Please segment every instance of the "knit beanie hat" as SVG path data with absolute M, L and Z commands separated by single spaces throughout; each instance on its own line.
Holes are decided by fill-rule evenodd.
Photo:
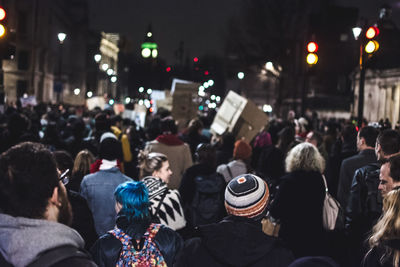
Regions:
M 234 149 L 233 153 L 234 159 L 240 159 L 244 160 L 251 157 L 252 153 L 252 148 L 249 144 L 242 140 L 237 140 L 234 145 Z
M 265 215 L 268 202 L 269 198 L 269 190 L 267 185 L 265 181 L 258 177 L 252 174 L 245 174 L 236 177 L 229 182 L 226 188 L 225 193 L 225 206 L 227 213 L 232 215 L 251 218 L 255 220 L 259 220 Z
M 122 146 L 115 136 L 115 135 L 109 132 L 107 132 L 102 135 L 100 139 L 99 150 L 99 157 L 102 159 L 110 160 L 122 159 L 123 156 L 122 151 Z

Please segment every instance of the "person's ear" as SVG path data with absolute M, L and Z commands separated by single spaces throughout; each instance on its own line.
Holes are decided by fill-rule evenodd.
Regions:
M 361 145 L 366 145 L 366 141 L 364 137 L 361 137 L 360 139 Z
M 58 191 L 59 189 L 57 185 L 53 190 L 53 191 L 52 195 L 50 199 L 50 203 L 51 203 L 57 206 L 58 207 L 62 206 L 61 205 L 61 203 L 59 199 L 59 193 Z

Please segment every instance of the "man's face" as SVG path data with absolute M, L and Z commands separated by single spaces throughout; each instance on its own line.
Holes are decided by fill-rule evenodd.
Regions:
M 380 182 L 378 188 L 383 196 L 384 196 L 390 191 L 394 188 L 394 183 L 392 177 L 390 177 L 390 163 L 386 163 L 382 165 L 380 171 L 380 178 L 379 176 Z
M 378 161 L 383 159 L 383 156 L 382 149 L 379 143 L 377 142 L 376 141 L 375 148 L 375 153 Z
M 58 221 L 58 222 L 66 225 L 69 226 L 72 224 L 73 215 L 72 213 L 72 209 L 70 204 L 65 186 L 60 182 L 59 191 L 59 197 L 61 205 L 59 208 Z

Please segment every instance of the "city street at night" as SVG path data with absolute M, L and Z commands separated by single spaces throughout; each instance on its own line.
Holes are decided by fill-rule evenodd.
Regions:
M 400 0 L 354 0 L 279 0 L 127 1 L 89 0 L 0 0 L 0 266 L 31 267 L 94 266 L 259 267 L 400 267 Z

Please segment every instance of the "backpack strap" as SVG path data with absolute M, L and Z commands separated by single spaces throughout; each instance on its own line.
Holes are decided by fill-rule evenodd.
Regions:
M 38 258 L 33 262 L 28 265 L 27 267 L 49 267 L 66 259 L 71 258 L 82 258 L 86 259 L 91 260 L 90 256 L 81 250 L 73 246 L 69 245 L 65 246 L 63 246 L 48 250 L 40 254 Z
M 159 224 L 151 223 L 147 231 L 149 232 L 149 239 L 153 239 L 156 235 L 160 229 L 161 228 L 161 224 Z
M 229 174 L 232 180 L 234 178 L 230 168 L 228 164 L 226 164 L 227 169 Z
M 158 213 L 165 198 L 168 192 L 168 189 L 164 190 L 164 191 L 161 198 L 155 211 L 153 215 L 151 216 L 156 217 Z

